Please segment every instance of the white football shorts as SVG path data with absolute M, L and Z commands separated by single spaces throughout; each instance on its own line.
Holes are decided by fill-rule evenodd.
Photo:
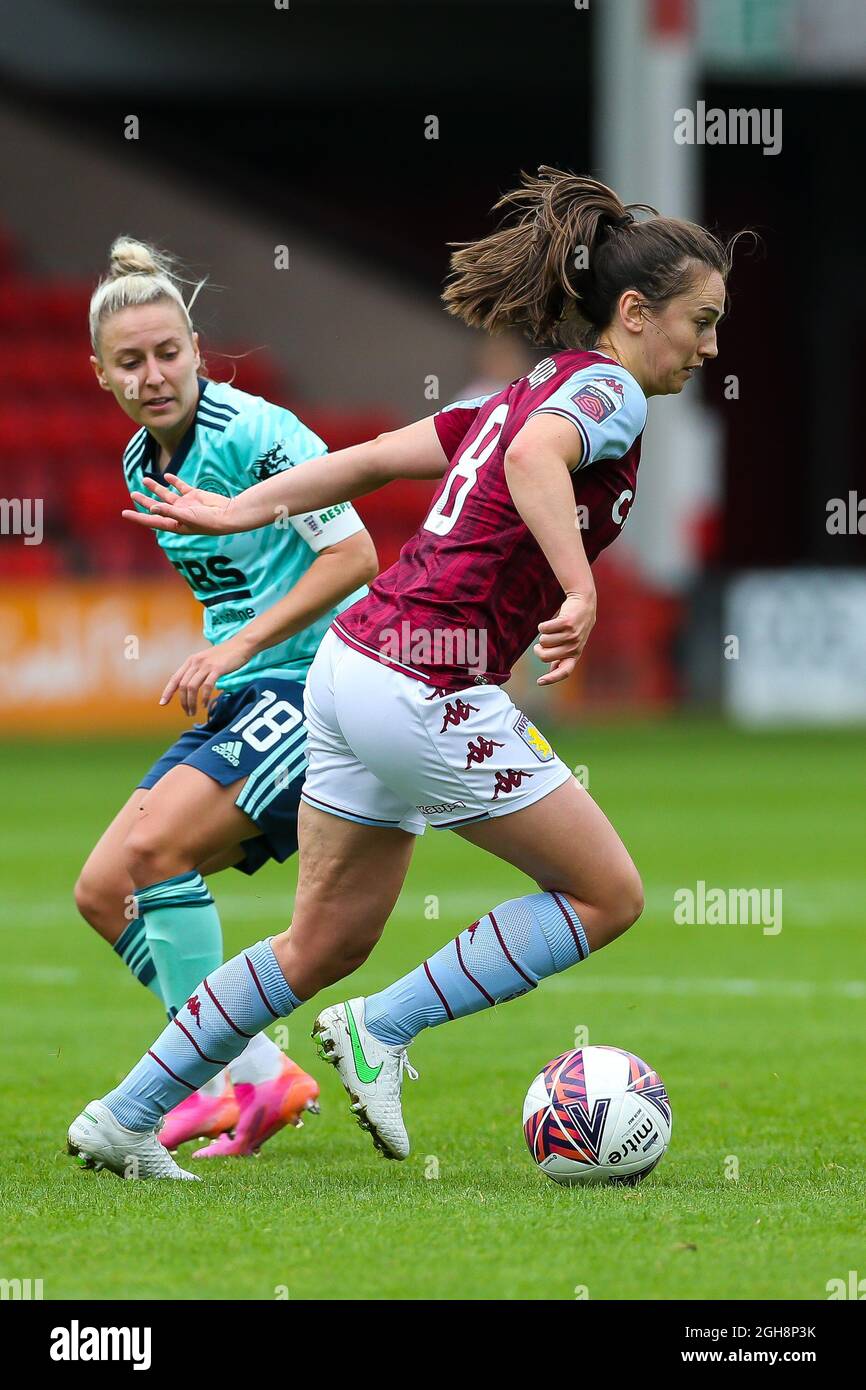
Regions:
M 427 824 L 450 829 L 528 807 L 573 777 L 547 741 L 498 685 L 475 685 L 447 694 L 354 650 L 329 629 L 312 664 L 305 687 L 308 768 L 301 798 L 318 809 L 363 824 L 423 834 Z

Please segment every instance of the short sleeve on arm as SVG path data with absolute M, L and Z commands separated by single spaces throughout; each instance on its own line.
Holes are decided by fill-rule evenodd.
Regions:
M 563 382 L 528 418 L 541 413 L 557 414 L 569 420 L 579 432 L 583 446 L 580 469 L 600 460 L 620 458 L 627 452 L 643 429 L 646 421 L 647 403 L 643 392 L 634 377 L 624 369 L 614 364 L 596 363 L 580 369 Z
M 233 425 L 231 443 L 236 460 L 243 458 L 245 476 L 241 482 L 243 488 L 309 460 L 327 455 L 326 444 L 290 411 L 270 403 L 264 403 L 262 409 L 239 420 Z M 314 551 L 318 552 L 364 529 L 364 524 L 350 502 L 341 502 L 322 509 L 288 518 L 293 528 Z
M 243 489 L 311 458 L 327 453 L 327 445 L 287 409 L 262 401 L 261 408 L 246 410 L 235 418 L 222 438 L 220 452 L 229 456 L 239 490 Z
M 443 449 L 448 459 L 452 460 L 455 453 L 469 429 L 474 422 L 480 409 L 493 396 L 485 395 L 474 399 L 455 402 L 441 409 L 434 417 L 434 426 Z

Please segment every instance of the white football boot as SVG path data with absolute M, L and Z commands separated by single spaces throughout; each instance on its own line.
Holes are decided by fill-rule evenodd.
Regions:
M 158 1141 L 158 1128 L 147 1131 L 133 1131 L 120 1125 L 110 1110 L 100 1100 L 93 1100 L 71 1124 L 67 1138 L 67 1153 L 77 1157 L 82 1167 L 93 1169 L 107 1168 L 125 1179 L 174 1179 L 200 1181 L 199 1177 L 180 1168 L 166 1148 Z
M 317 1043 L 322 1059 L 335 1067 L 352 1103 L 351 1107 L 360 1126 L 369 1132 L 375 1146 L 386 1158 L 401 1160 L 409 1155 L 410 1145 L 402 1114 L 401 1095 L 404 1069 L 414 1081 L 418 1074 L 408 1061 L 405 1047 L 383 1044 L 366 1029 L 364 999 L 358 998 L 325 1009 L 315 1020 L 312 1036 Z

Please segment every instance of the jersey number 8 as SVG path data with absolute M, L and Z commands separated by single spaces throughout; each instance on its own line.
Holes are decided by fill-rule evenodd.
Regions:
M 487 420 L 487 426 L 461 454 L 449 475 L 442 493 L 432 508 L 423 524 L 424 528 L 439 535 L 446 535 L 453 529 L 469 493 L 477 481 L 478 470 L 490 457 L 497 445 L 508 414 L 508 404 L 503 402 L 494 408 Z M 450 502 L 451 510 L 445 513 Z

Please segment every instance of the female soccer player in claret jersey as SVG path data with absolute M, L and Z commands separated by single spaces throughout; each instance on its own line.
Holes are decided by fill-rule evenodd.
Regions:
M 185 712 L 193 717 L 201 700 L 204 720 L 187 729 L 145 775 L 90 854 L 75 888 L 80 913 L 110 943 L 133 975 L 162 1001 L 171 1019 L 182 1008 L 194 987 L 223 961 L 220 918 L 205 879 L 230 865 L 249 875 L 272 858 L 281 862 L 295 852 L 299 796 L 305 769 L 303 686 L 315 652 L 335 613 L 358 597 L 376 570 L 375 548 L 353 507 L 348 504 L 286 517 L 283 528 L 221 539 L 157 535 L 161 548 L 203 607 L 205 635 L 213 645 L 187 658 L 163 691 L 162 704 L 177 693 Z M 255 480 L 325 454 L 325 444 L 287 409 L 205 377 L 190 314 L 170 260 L 143 243 L 120 237 L 111 248 L 109 272 L 94 292 L 89 310 L 96 379 L 138 427 L 123 456 L 124 479 L 132 493 L 141 488 L 143 477 L 169 467 L 191 482 L 232 495 Z M 200 1136 L 214 1140 L 194 1156 L 247 1155 L 287 1124 L 299 1124 L 304 1111 L 318 1108 L 316 1081 L 264 1036 L 249 1038 L 243 1054 L 198 1091 L 193 1085 L 169 1115 L 159 1137 L 166 1149 Z M 164 1151 L 161 1165 L 176 1167 Z
M 125 1154 L 136 1154 L 145 1168 L 160 1115 L 237 1054 L 247 1037 L 360 966 L 375 946 L 401 889 L 416 837 L 428 824 L 448 829 L 524 871 L 539 890 L 496 905 L 407 975 L 379 993 L 324 1009 L 313 1028 L 325 1058 L 336 1066 L 358 1120 L 386 1156 L 400 1159 L 410 1152 L 400 1099 L 408 1046 L 420 1032 L 518 997 L 612 942 L 638 919 L 644 902 L 639 872 L 609 820 L 501 687 L 529 644 L 550 669 L 538 679 L 543 687 L 571 676 L 595 621 L 596 601 L 591 562 L 622 530 L 635 494 L 648 396 L 679 393 L 693 374 L 717 354 L 716 327 L 724 309 L 731 252 L 704 228 L 621 200 L 604 184 L 544 166 L 498 204 L 507 214 L 497 232 L 456 250 L 444 298 L 448 311 L 485 331 L 521 328 L 535 344 L 555 346 L 531 372 L 490 397 L 457 403 L 424 420 L 261 483 L 227 502 L 170 477 L 135 498 L 144 511 L 124 513 L 135 523 L 175 532 L 220 535 L 273 524 L 280 514 L 363 494 L 398 477 L 441 478 L 429 515 L 367 596 L 335 619 L 313 663 L 305 693 L 310 757 L 299 819 L 300 877 L 290 929 L 250 949 L 213 972 L 124 1081 L 71 1124 L 68 1145 L 118 1170 Z

